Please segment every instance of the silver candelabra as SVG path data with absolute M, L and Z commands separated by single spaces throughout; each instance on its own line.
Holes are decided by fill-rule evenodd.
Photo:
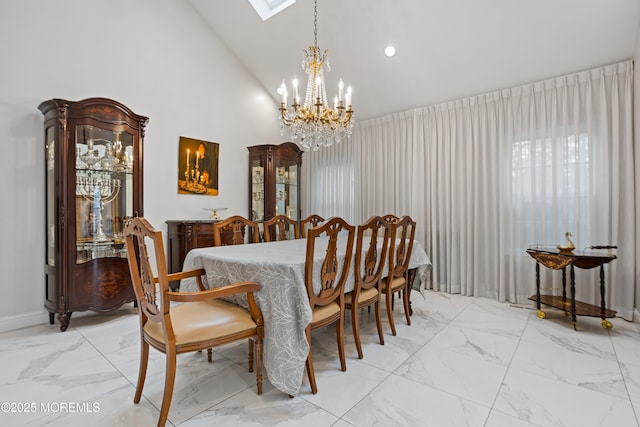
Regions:
M 120 190 L 122 184 L 120 179 L 113 179 L 105 175 L 93 176 L 89 173 L 88 175 L 77 177 L 76 186 L 76 193 L 80 195 L 91 203 L 91 209 L 94 214 L 95 219 L 93 232 L 94 240 L 99 241 L 104 241 L 108 239 L 103 230 L 102 223 L 102 217 L 104 206 L 114 200 L 117 196 Z

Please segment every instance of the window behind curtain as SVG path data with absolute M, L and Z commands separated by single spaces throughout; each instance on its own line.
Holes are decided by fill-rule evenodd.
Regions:
M 557 239 L 569 230 L 578 239 L 580 235 L 583 239 L 590 235 L 589 224 L 584 215 L 589 216 L 591 199 L 590 183 L 594 180 L 593 169 L 589 137 L 587 133 L 563 137 L 518 141 L 512 144 L 511 176 L 513 181 L 511 186 L 515 223 L 515 227 L 533 231 L 537 242 L 526 241 L 518 242 L 519 246 L 526 247 L 533 243 L 554 245 L 560 243 Z

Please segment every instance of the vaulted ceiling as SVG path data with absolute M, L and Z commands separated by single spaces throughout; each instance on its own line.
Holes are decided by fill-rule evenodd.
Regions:
M 331 70 L 326 76 L 327 94 L 332 100 L 340 78 L 353 87 L 353 106 L 358 119 L 362 120 L 579 71 L 632 58 L 640 26 L 640 0 L 318 0 L 318 46 L 329 51 Z M 284 79 L 288 86 L 295 75 L 304 87 L 305 77 L 301 67 L 302 51 L 313 44 L 314 1 L 300 0 L 263 22 L 247 0 L 188 0 L 194 8 L 253 75 L 279 101 L 276 89 Z M 394 58 L 387 58 L 382 51 L 387 44 L 395 46 L 398 52 Z

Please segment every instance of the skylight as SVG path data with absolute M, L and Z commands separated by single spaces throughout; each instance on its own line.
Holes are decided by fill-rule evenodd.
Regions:
M 265 21 L 294 3 L 297 0 L 248 0 L 251 4 L 263 21 Z

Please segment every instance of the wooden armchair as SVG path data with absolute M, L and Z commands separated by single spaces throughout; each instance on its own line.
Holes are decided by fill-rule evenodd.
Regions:
M 306 363 L 306 367 L 313 395 L 317 393 L 317 388 L 312 360 L 311 339 L 311 331 L 315 329 L 336 323 L 337 339 L 341 370 L 346 372 L 346 363 L 344 347 L 344 286 L 348 276 L 352 255 L 355 227 L 350 225 L 340 218 L 332 217 L 320 226 L 310 229 L 307 240 L 305 271 L 305 282 L 312 312 L 312 319 L 306 330 L 306 335 L 310 348 Z M 320 271 L 314 272 L 314 256 L 315 255 L 317 238 L 325 234 L 328 238 L 327 246 L 323 244 L 318 249 L 324 256 Z M 346 232 L 347 244 L 344 258 L 340 260 L 337 247 L 338 235 L 342 232 Z M 314 288 L 314 277 L 318 277 L 319 288 Z
M 307 229 L 309 228 L 318 226 L 318 225 L 326 220 L 322 217 L 315 214 L 313 214 L 301 220 L 301 226 L 300 233 L 303 238 L 307 237 Z
M 214 237 L 214 246 L 245 244 L 246 227 L 250 228 L 250 242 L 256 243 L 260 241 L 259 234 L 258 224 L 241 216 L 238 215 L 232 216 L 220 222 L 214 223 L 213 229 Z
M 137 301 L 139 315 L 141 348 L 139 372 L 134 403 L 140 401 L 145 380 L 150 346 L 167 355 L 164 391 L 158 426 L 165 426 L 169 412 L 175 380 L 177 354 L 207 349 L 234 341 L 249 339 L 249 372 L 253 371 L 255 354 L 257 393 L 262 394 L 262 354 L 264 331 L 262 314 L 255 302 L 254 293 L 260 289 L 259 284 L 250 282 L 234 284 L 205 291 L 201 278 L 205 271 L 201 269 L 171 274 L 167 273 L 162 233 L 156 230 L 143 218 L 135 217 L 125 230 L 128 264 Z M 168 282 L 195 276 L 201 292 L 171 292 Z M 246 293 L 250 311 L 238 306 L 218 299 L 238 293 Z M 150 253 L 155 256 L 157 277 L 155 277 L 149 258 Z M 171 305 L 172 302 L 182 302 L 178 305 Z
M 284 215 L 278 215 L 264 222 L 264 241 L 267 242 L 278 240 L 289 240 L 289 230 L 292 230 L 293 238 L 296 239 L 300 238 L 300 235 L 297 221 L 291 219 Z M 275 234 L 271 232 L 275 230 Z
M 395 327 L 392 310 L 393 292 L 401 292 L 407 324 L 411 324 L 410 317 L 409 294 L 409 270 L 408 268 L 414 240 L 416 223 L 408 216 L 404 216 L 392 225 L 392 230 L 389 251 L 388 272 L 388 276 L 382 280 L 382 292 L 386 297 L 386 305 L 389 321 L 393 335 L 396 335 Z
M 392 226 L 378 216 L 374 216 L 357 228 L 356 245 L 354 265 L 355 282 L 353 291 L 345 294 L 345 309 L 351 309 L 352 328 L 359 359 L 363 358 L 359 327 L 359 310 L 364 307 L 370 307 L 374 305 L 376 321 L 380 344 L 384 345 L 380 311 L 380 299 L 382 284 L 383 269 L 387 260 L 387 254 Z M 382 247 L 379 249 L 379 240 L 382 236 Z

